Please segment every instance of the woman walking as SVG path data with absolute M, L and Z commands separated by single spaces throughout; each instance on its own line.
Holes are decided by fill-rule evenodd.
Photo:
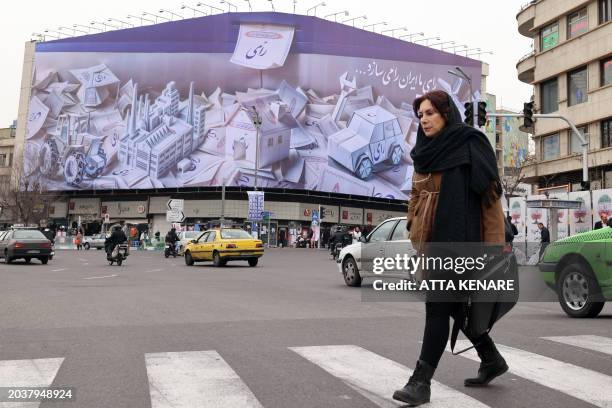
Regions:
M 414 163 L 413 187 L 408 216 L 408 225 L 413 246 L 421 251 L 427 243 L 447 243 L 480 242 L 504 245 L 504 217 L 500 199 L 502 191 L 494 152 L 486 136 L 476 129 L 463 124 L 459 110 L 444 91 L 433 91 L 416 99 L 413 104 L 414 112 L 420 120 L 416 144 L 410 155 Z M 425 326 L 420 356 L 415 369 L 407 384 L 393 395 L 394 399 L 416 406 L 430 401 L 430 382 L 449 339 L 449 318 L 462 319 L 464 305 L 459 301 L 434 299 L 431 292 L 427 294 Z M 477 338 L 468 338 L 474 345 L 481 360 L 477 377 L 464 380 L 464 386 L 483 386 L 509 369 L 487 333 Z

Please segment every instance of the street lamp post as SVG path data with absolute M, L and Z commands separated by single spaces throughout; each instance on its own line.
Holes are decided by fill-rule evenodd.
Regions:
M 167 18 L 166 17 L 151 13 L 145 12 L 143 12 L 142 16 L 146 15 L 150 15 L 149 16 L 155 17 L 155 22 L 157 25 L 157 19 L 159 18 L 163 19 L 167 21 L 171 21 L 171 19 Z
M 250 12 L 252 12 L 252 6 L 250 2 L 250 0 L 243 0 L 246 1 L 248 3 L 249 11 Z
M 472 105 L 473 103 L 473 93 L 472 80 L 471 76 L 467 74 L 458 66 L 455 67 L 456 71 L 450 70 L 446 71 L 450 74 L 456 76 L 465 80 L 468 82 L 470 91 L 469 97 L 469 101 Z M 475 113 L 473 116 L 473 120 L 477 120 L 477 116 Z M 475 123 L 470 124 L 473 126 L 474 124 Z
M 106 20 L 110 22 L 113 21 L 118 22 L 118 23 L 126 25 L 132 27 L 134 27 L 134 24 L 129 23 L 124 21 L 113 18 L 109 18 Z
M 440 40 L 440 37 L 432 37 L 423 39 L 415 40 L 414 42 L 415 44 L 421 42 L 421 41 L 425 41 L 425 46 L 428 46 L 428 42 L 429 40 L 433 40 L 435 41 Z
M 135 18 L 136 19 L 140 19 L 140 23 L 142 27 L 143 23 L 143 21 L 146 21 L 152 23 L 156 23 L 156 21 L 148 19 L 145 18 L 141 16 L 127 15 L 127 19 Z
M 345 10 L 338 12 L 329 14 L 323 17 L 326 19 L 333 16 L 334 17 L 334 21 L 337 22 L 337 17 L 339 14 L 343 14 L 346 16 L 350 15 L 349 14 L 349 12 Z
M 353 27 L 355 27 L 355 21 L 359 19 L 362 19 L 367 20 L 367 16 L 365 15 L 361 15 L 363 16 L 360 16 L 352 18 L 345 20 L 342 21 L 342 23 L 344 23 L 351 22 Z
M 379 25 L 387 25 L 387 22 L 383 22 L 385 21 L 381 22 L 371 24 L 367 25 L 366 24 L 363 28 L 365 31 L 367 28 L 368 27 L 372 27 L 372 31 L 375 32 L 375 27 Z
M 308 16 L 311 10 L 315 10 L 313 12 L 313 16 L 316 16 L 316 9 L 321 6 L 324 7 L 326 6 L 326 3 L 324 2 L 320 2 L 314 6 L 308 9 L 307 8 L 307 13 L 306 15 Z
M 196 5 L 196 7 L 206 6 L 210 8 L 211 9 L 210 14 L 210 15 L 214 14 L 213 11 L 213 10 L 217 10 L 221 12 L 222 14 L 224 11 L 224 10 L 220 8 L 204 3 L 200 2 L 199 1 Z
M 445 41 L 447 42 L 443 42 L 429 45 L 430 47 L 439 46 L 437 45 L 443 46 L 445 44 L 453 44 L 456 42 L 454 41 Z

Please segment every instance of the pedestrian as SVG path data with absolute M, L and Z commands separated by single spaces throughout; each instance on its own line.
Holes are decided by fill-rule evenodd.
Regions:
M 313 248 L 313 240 L 314 232 L 312 228 L 308 228 L 307 233 L 307 243 L 309 247 L 309 248 Z
M 606 212 L 601 212 L 600 215 L 600 221 L 597 221 L 594 226 L 594 230 L 600 229 L 606 226 L 612 227 L 612 218 L 608 218 L 608 216 Z
M 280 229 L 279 236 L 279 240 L 281 248 L 284 248 L 286 245 L 286 233 L 285 229 Z
M 83 236 L 81 232 L 79 230 L 75 238 L 75 243 L 78 251 L 82 249 L 82 244 Z
M 539 253 L 539 259 L 541 259 L 544 252 L 546 248 L 550 242 L 550 234 L 549 230 L 545 227 L 543 223 L 538 223 L 537 225 L 540 230 L 541 242 Z
M 495 154 L 486 136 L 475 128 L 465 125 L 457 108 L 447 93 L 437 90 L 418 97 L 413 103 L 414 114 L 420 119 L 416 144 L 411 152 L 414 168 L 407 226 L 411 233 L 412 245 L 420 250 L 425 247 L 424 243 L 443 242 L 449 243 L 480 242 L 503 247 L 504 243 L 504 216 L 500 199 L 502 191 Z M 449 318 L 462 321 L 465 317 L 462 301 L 447 298 L 442 301 L 434 298 L 437 293 L 427 291 L 425 310 L 425 325 L 420 355 L 414 371 L 407 384 L 393 395 L 394 399 L 416 406 L 430 401 L 431 391 L 431 380 L 447 345 L 449 337 Z M 508 371 L 508 366 L 487 333 L 475 338 L 467 337 L 474 345 L 481 361 L 477 377 L 464 380 L 464 386 L 486 386 L 492 379 Z
M 356 226 L 353 231 L 352 235 L 353 241 L 353 243 L 358 243 L 362 236 L 362 234 L 359 227 L 357 226 Z

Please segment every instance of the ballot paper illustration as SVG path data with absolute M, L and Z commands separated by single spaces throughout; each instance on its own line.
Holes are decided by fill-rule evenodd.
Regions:
M 84 107 L 95 107 L 103 103 L 110 94 L 109 87 L 117 84 L 121 81 L 103 64 L 98 65 L 82 69 L 74 69 L 69 72 L 81 83 L 78 93 L 79 98 Z
M 235 64 L 257 69 L 266 69 L 282 67 L 289 53 L 293 39 L 294 31 L 294 27 L 278 25 L 241 24 L 235 49 L 230 61 Z

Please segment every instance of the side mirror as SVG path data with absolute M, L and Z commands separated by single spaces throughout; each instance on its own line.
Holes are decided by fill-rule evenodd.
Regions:
M 367 238 L 365 236 L 361 236 L 359 239 L 359 242 L 366 243 L 367 243 Z
M 195 244 L 195 243 L 199 242 L 195 239 L 192 239 L 190 242 Z

